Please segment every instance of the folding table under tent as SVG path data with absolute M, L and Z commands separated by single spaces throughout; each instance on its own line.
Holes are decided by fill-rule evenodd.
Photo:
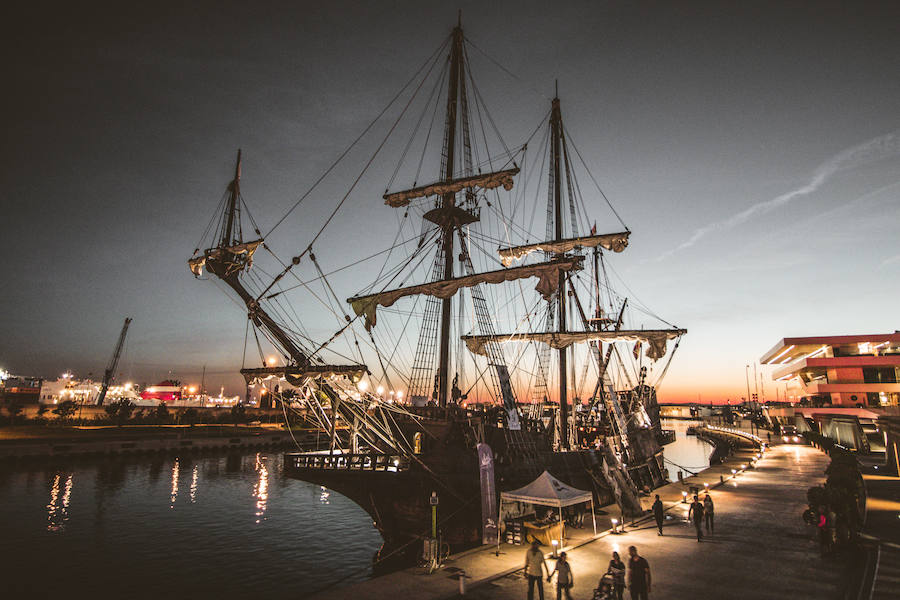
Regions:
M 532 482 L 525 486 L 518 489 L 500 493 L 500 514 L 502 514 L 502 502 L 507 501 L 514 501 L 553 507 L 558 507 L 560 520 L 564 530 L 564 521 L 562 517 L 562 508 L 585 502 L 590 502 L 594 534 L 596 535 L 596 520 L 594 510 L 593 493 L 575 488 L 566 484 L 552 476 L 546 469 Z M 563 540 L 559 540 L 562 546 Z

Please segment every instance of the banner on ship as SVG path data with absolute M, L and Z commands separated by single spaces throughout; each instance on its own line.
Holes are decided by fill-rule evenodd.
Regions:
M 499 533 L 497 497 L 495 485 L 494 464 L 493 454 L 490 446 L 484 443 L 478 443 L 477 448 L 478 460 L 479 464 L 482 506 L 483 532 L 483 544 L 496 545 L 499 540 Z

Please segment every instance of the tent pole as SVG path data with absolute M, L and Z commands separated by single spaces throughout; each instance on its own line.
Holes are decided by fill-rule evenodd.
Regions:
M 593 497 L 591 499 L 591 508 L 593 527 L 594 534 L 596 537 L 597 533 L 596 520 L 595 515 Z
M 500 547 L 501 539 L 500 541 L 501 528 L 502 504 L 503 500 L 501 496 L 498 506 L 498 517 L 497 528 L 498 532 L 497 537 L 497 545 L 496 556 L 500 557 L 499 556 L 500 552 Z
M 560 504 L 559 508 L 560 526 L 560 551 L 564 545 L 565 533 L 565 524 L 563 520 L 562 513 L 562 507 Z

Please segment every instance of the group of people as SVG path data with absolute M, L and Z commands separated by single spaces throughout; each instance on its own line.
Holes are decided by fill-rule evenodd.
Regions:
M 598 589 L 606 598 L 622 600 L 626 582 L 633 600 L 647 600 L 651 589 L 651 576 L 649 564 L 645 558 L 639 555 L 636 546 L 630 546 L 628 563 L 623 562 L 618 552 L 613 552 L 606 575 L 602 579 Z M 528 582 L 528 600 L 534 600 L 534 591 L 537 587 L 539 600 L 544 600 L 543 580 L 545 574 L 549 583 L 556 574 L 556 600 L 571 600 L 571 589 L 574 584 L 574 576 L 565 551 L 561 552 L 552 571 L 548 567 L 538 541 L 534 541 L 526 554 L 525 572 Z
M 689 508 L 688 515 L 688 520 L 693 522 L 696 531 L 697 541 L 701 543 L 703 536 L 702 528 L 705 521 L 706 534 L 714 535 L 714 514 L 715 510 L 713 500 L 707 492 L 704 499 L 701 503 L 697 494 L 693 495 L 693 501 Z M 657 527 L 659 536 L 663 536 L 663 526 L 665 519 L 665 511 L 659 495 L 657 494 L 653 505 L 652 510 Z
M 625 587 L 629 589 L 632 600 L 646 600 L 649 596 L 651 585 L 650 567 L 646 559 L 639 555 L 636 546 L 630 546 L 627 565 L 620 557 L 618 552 L 613 552 L 607 572 L 601 580 L 598 590 L 602 598 L 622 600 Z M 574 576 L 565 552 L 561 552 L 552 571 L 547 566 L 539 542 L 535 540 L 526 554 L 525 571 L 528 582 L 528 600 L 534 600 L 534 591 L 537 587 L 539 600 L 544 600 L 543 581 L 545 574 L 549 583 L 556 574 L 557 600 L 571 600 L 570 591 L 574 584 Z M 714 525 L 715 505 L 710 495 L 707 492 L 702 502 L 696 493 L 688 511 L 688 520 L 694 524 L 698 543 L 702 541 L 704 524 L 707 535 L 714 535 Z M 660 537 L 664 534 L 665 509 L 658 493 L 651 508 Z
M 828 556 L 834 551 L 837 540 L 837 515 L 833 508 L 825 505 L 815 507 L 811 506 L 803 513 L 803 518 L 807 523 L 816 527 L 820 550 L 822 556 Z

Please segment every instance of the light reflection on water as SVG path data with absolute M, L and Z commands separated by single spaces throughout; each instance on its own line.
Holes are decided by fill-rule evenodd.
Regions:
M 73 487 L 73 475 L 69 474 L 63 487 L 62 496 L 60 499 L 61 479 L 63 475 L 56 473 L 50 487 L 50 502 L 47 506 L 47 530 L 52 532 L 63 531 L 65 528 L 65 524 L 68 519 L 68 508 Z
M 179 463 L 179 459 L 175 458 L 172 470 L 171 486 L 170 499 L 170 508 L 174 509 L 174 505 L 177 498 L 178 492 Z
M 265 517 L 266 508 L 268 496 L 268 470 L 266 466 L 266 457 L 261 455 L 261 453 L 257 453 L 255 467 L 259 476 L 253 490 L 253 495 L 256 499 L 256 523 L 259 524 Z
M 245 454 L 167 457 L 157 456 L 83 459 L 1 466 L 0 471 L 0 501 L 4 545 L 17 551 L 4 558 L 0 571 L 17 575 L 4 578 L 4 597 L 118 597 L 158 599 L 161 594 L 176 597 L 297 597 L 352 574 L 347 583 L 368 577 L 372 558 L 382 541 L 367 514 L 347 498 L 316 485 L 284 478 L 282 453 L 257 452 Z M 48 560 L 53 560 L 54 577 L 45 577 Z M 84 576 L 100 569 L 103 576 Z
M 192 478 L 189 493 L 190 491 L 190 501 L 192 504 L 196 502 L 197 487 L 198 481 L 198 466 L 194 465 L 192 472 Z

